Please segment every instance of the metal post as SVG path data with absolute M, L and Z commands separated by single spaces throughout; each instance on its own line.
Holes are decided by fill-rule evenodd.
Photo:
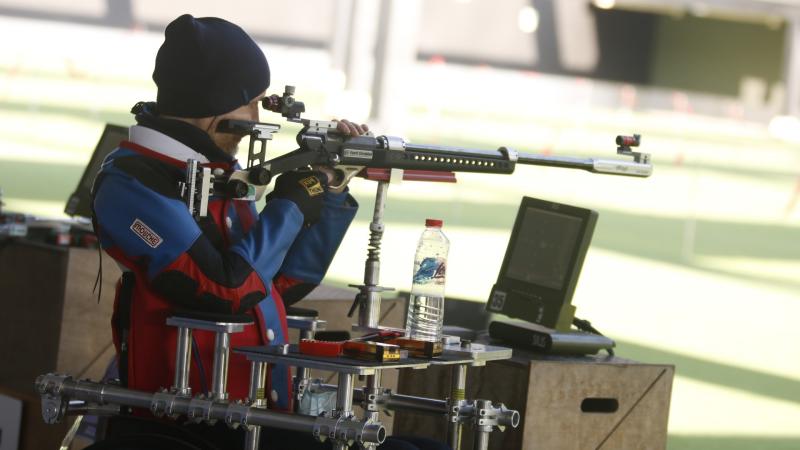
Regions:
M 295 399 L 293 407 L 294 412 L 298 413 L 300 401 L 303 393 L 301 389 L 305 381 L 309 375 L 309 370 L 300 366 L 296 366 L 296 374 L 293 386 L 295 395 Z M 314 333 L 310 330 L 300 330 L 299 338 L 300 340 L 307 339 L 313 339 Z
M 336 407 L 336 411 L 339 417 L 344 417 L 352 415 L 353 390 L 354 384 L 354 375 L 346 373 L 338 373 L 338 380 L 337 394 Z
M 452 408 L 458 406 L 460 402 L 465 399 L 465 394 L 467 367 L 466 363 L 453 366 L 452 373 L 450 400 L 451 413 L 450 414 L 451 420 L 454 415 Z M 462 423 L 450 420 L 448 424 L 448 444 L 454 450 L 459 450 L 461 446 L 462 430 Z
M 260 440 L 261 426 L 252 426 L 246 431 L 245 439 L 245 443 L 244 450 L 259 450 Z
M 368 394 L 376 395 L 379 393 L 381 386 L 381 371 L 376 371 L 374 375 L 367 376 L 366 381 L 366 385 Z M 379 411 L 368 411 L 367 417 L 369 420 L 378 421 L 379 415 Z
M 251 402 L 251 406 L 262 408 L 266 408 L 265 389 L 266 384 L 267 364 L 264 362 L 258 362 L 252 361 L 251 366 L 250 388 L 248 396 Z M 247 429 L 245 440 L 245 450 L 259 450 L 260 436 L 261 426 L 252 426 Z
M 489 436 L 492 430 L 492 426 L 477 426 L 475 429 L 475 433 L 473 450 L 488 450 Z
M 383 218 L 388 192 L 389 183 L 385 181 L 379 181 L 377 188 L 372 222 L 370 224 L 370 236 L 368 256 L 365 266 L 364 283 L 359 311 L 359 319 L 358 324 L 363 327 L 378 327 L 381 308 L 381 290 L 384 290 L 379 286 L 380 272 L 380 251 L 381 241 L 384 230 Z
M 363 396 L 364 391 L 359 392 L 361 393 L 364 398 L 363 406 L 367 407 L 371 402 L 367 396 L 371 395 L 377 397 L 381 389 L 381 377 L 382 371 L 376 371 L 374 375 L 368 375 L 366 378 L 366 396 Z M 365 415 L 364 419 L 367 421 L 376 422 L 380 421 L 378 409 L 371 410 L 365 409 Z M 375 450 L 376 446 L 372 445 L 364 447 L 365 450 Z M 372 407 L 377 407 L 377 403 L 372 403 Z
M 211 391 L 209 397 L 216 400 L 224 400 L 228 398 L 227 387 L 228 364 L 230 348 L 230 337 L 228 333 L 224 332 L 217 332 L 215 339 L 215 348 L 214 355 Z
M 493 424 L 487 424 L 487 416 L 494 416 L 495 412 L 491 400 L 475 400 L 475 407 L 472 414 L 473 423 L 475 424 L 475 435 L 472 448 L 474 450 L 485 450 L 489 448 L 489 433 L 492 433 Z
M 180 395 L 191 396 L 191 389 L 189 386 L 189 380 L 191 357 L 192 329 L 185 327 L 179 327 L 177 334 L 177 342 L 174 382 L 172 387 L 172 391 Z
M 350 417 L 353 415 L 352 408 L 354 381 L 355 374 L 340 373 L 338 375 L 338 385 L 337 392 L 335 416 L 342 420 Z M 348 446 L 347 442 L 343 442 L 338 439 L 332 442 L 334 450 L 347 450 Z

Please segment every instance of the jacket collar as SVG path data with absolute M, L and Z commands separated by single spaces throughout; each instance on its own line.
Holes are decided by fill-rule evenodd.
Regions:
M 184 163 L 189 159 L 194 159 L 201 163 L 205 164 L 210 162 L 206 156 L 194 150 L 177 140 L 159 131 L 140 125 L 133 125 L 129 131 L 129 140 L 134 143 L 151 150 L 152 151 Z
M 151 103 L 139 102 L 133 109 L 138 126 L 148 128 L 168 137 L 172 141 L 162 141 L 162 143 L 171 143 L 176 142 L 205 157 L 207 161 L 214 163 L 224 163 L 231 164 L 236 160 L 226 153 L 214 143 L 207 133 L 193 125 L 179 120 L 159 116 L 157 105 Z M 143 145 L 147 147 L 161 151 L 159 147 Z

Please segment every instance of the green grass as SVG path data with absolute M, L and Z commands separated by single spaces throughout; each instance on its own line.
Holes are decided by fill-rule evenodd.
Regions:
M 689 356 L 675 352 L 658 349 L 618 339 L 616 353 L 637 361 L 652 363 L 662 363 L 666 361 L 676 366 L 676 375 L 729 388 L 746 391 L 757 395 L 791 403 L 800 404 L 800 380 L 787 377 L 774 375 L 764 371 L 715 362 L 706 359 Z
M 668 450 L 796 450 L 800 448 L 800 438 L 785 438 L 769 436 L 735 436 L 737 435 L 723 436 L 683 435 L 670 435 L 668 442 Z

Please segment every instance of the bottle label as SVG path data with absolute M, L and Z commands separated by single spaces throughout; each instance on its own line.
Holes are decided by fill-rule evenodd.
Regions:
M 433 284 L 442 285 L 445 283 L 446 265 L 446 259 L 439 257 L 425 257 L 419 265 L 413 277 L 413 284 Z

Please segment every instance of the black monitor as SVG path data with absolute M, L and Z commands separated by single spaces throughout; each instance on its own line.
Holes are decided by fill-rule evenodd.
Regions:
M 529 197 L 523 197 L 496 284 L 493 288 L 486 306 L 487 311 L 498 313 L 561 331 L 569 331 L 575 310 L 571 301 L 592 236 L 598 216 L 596 211 Z
M 91 197 L 90 193 L 95 177 L 107 155 L 117 148 L 120 142 L 128 138 L 128 127 L 107 124 L 75 190 L 70 196 L 68 200 L 64 211 L 68 215 L 73 216 L 77 216 L 89 219 L 92 217 L 91 206 Z

